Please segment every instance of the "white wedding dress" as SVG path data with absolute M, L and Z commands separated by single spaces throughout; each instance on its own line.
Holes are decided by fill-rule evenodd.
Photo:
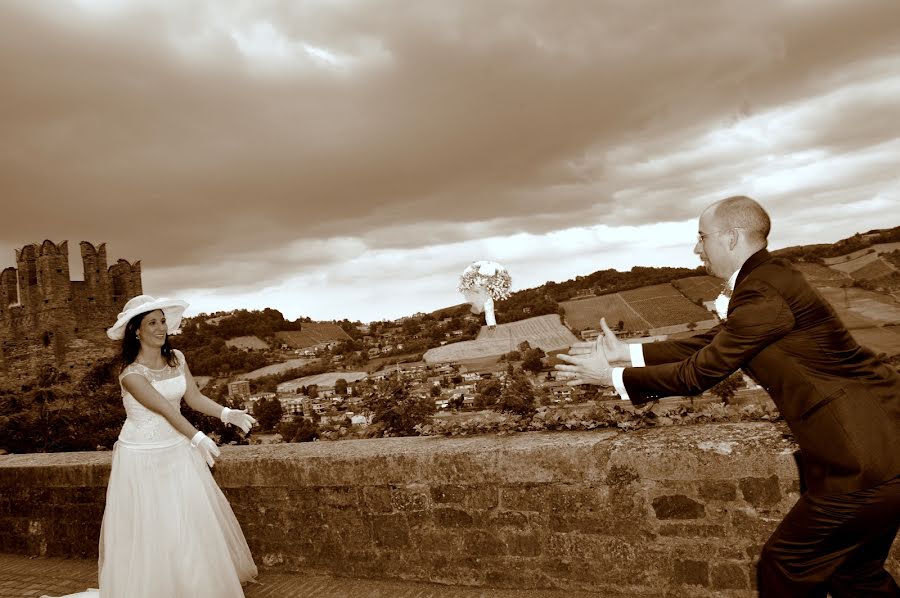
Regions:
M 123 388 L 123 401 L 127 416 L 114 450 L 99 543 L 99 589 L 70 595 L 64 598 L 238 598 L 244 597 L 241 584 L 254 578 L 257 570 L 242 532 L 229 504 L 213 478 L 205 461 L 197 450 L 161 416 L 145 408 Z M 157 391 L 178 409 L 186 388 L 183 353 L 176 350 L 178 365 L 155 371 L 134 362 L 125 368 L 119 378 L 135 373 L 146 377 Z

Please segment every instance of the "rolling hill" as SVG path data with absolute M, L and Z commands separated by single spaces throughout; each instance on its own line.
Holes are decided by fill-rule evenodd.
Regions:
M 269 345 L 258 337 L 256 336 L 242 336 L 229 339 L 225 341 L 226 345 L 230 347 L 236 347 L 242 349 L 268 349 Z
M 274 336 L 281 342 L 295 349 L 301 349 L 313 346 L 330 341 L 338 341 L 351 340 L 351 338 L 339 325 L 328 323 L 319 323 L 311 322 L 309 323 L 303 323 L 301 331 L 284 331 L 276 332 Z

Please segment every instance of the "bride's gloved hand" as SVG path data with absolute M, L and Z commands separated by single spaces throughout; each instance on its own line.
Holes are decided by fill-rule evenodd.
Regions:
M 213 441 L 202 432 L 197 432 L 191 440 L 191 446 L 197 449 L 206 461 L 209 467 L 213 467 L 215 463 L 215 457 L 220 456 L 220 450 Z
M 242 429 L 246 434 L 257 421 L 252 416 L 248 415 L 246 409 L 240 410 L 224 407 L 219 417 L 224 423 L 234 425 Z

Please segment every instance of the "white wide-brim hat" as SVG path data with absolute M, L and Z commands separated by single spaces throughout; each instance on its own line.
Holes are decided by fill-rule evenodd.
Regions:
M 129 300 L 125 305 L 122 312 L 118 314 L 115 324 L 107 330 L 108 337 L 114 340 L 120 340 L 124 337 L 124 333 L 127 323 L 134 317 L 140 314 L 157 310 L 161 310 L 166 318 L 168 333 L 173 334 L 180 326 L 184 311 L 190 305 L 182 300 L 161 298 L 157 299 L 148 295 L 139 295 Z

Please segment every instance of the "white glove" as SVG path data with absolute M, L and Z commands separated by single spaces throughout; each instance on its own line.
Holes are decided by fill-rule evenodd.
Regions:
M 257 421 L 252 416 L 248 415 L 246 409 L 240 410 L 224 407 L 219 417 L 224 423 L 234 425 L 242 429 L 246 434 Z
M 213 440 L 208 437 L 202 432 L 197 432 L 191 440 L 191 446 L 197 449 L 206 461 L 209 467 L 213 467 L 215 463 L 215 457 L 220 456 L 220 451 Z

